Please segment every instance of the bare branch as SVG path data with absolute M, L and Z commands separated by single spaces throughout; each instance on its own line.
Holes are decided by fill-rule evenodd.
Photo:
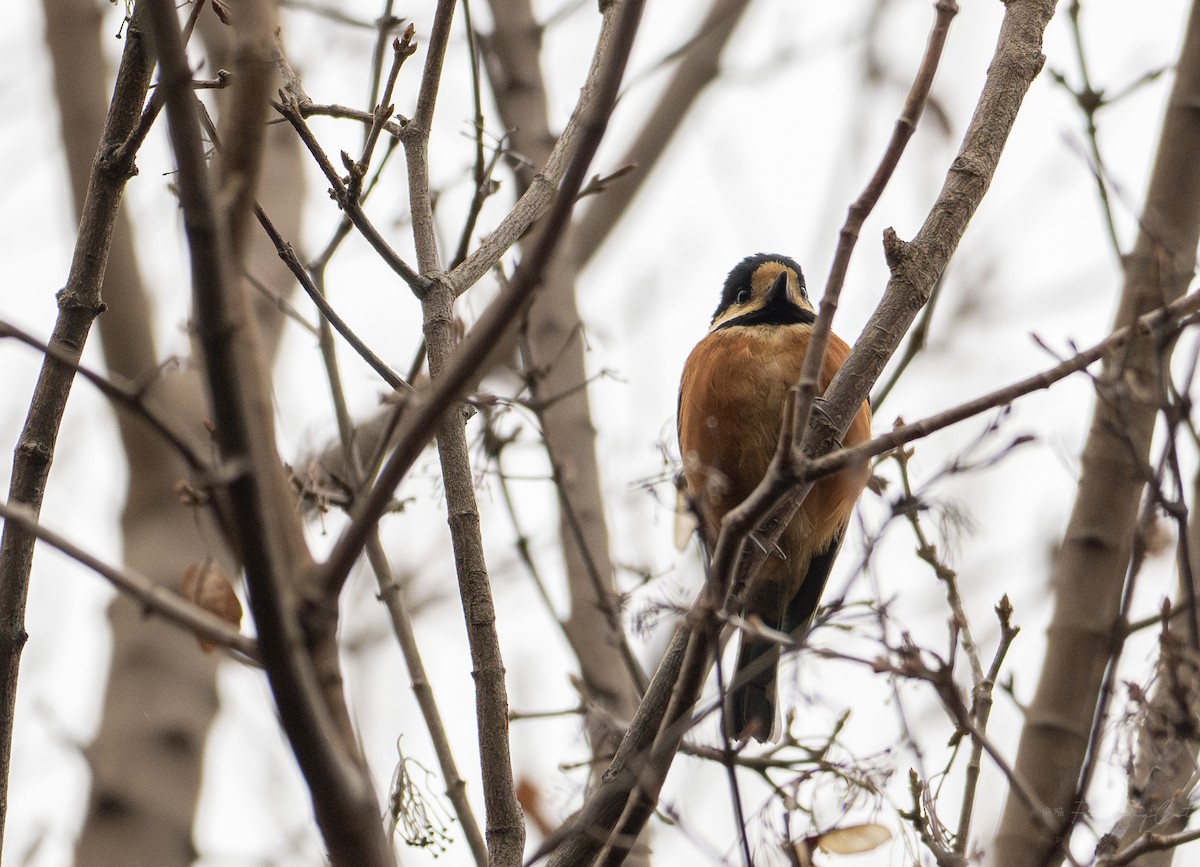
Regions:
M 76 373 L 92 384 L 113 403 L 146 425 L 181 457 L 193 471 L 203 473 L 210 470 L 209 462 L 196 451 L 185 435 L 175 430 L 169 420 L 161 416 L 144 403 L 139 392 L 127 385 L 120 384 L 93 371 L 79 363 L 79 358 L 58 345 L 44 343 L 11 323 L 0 320 L 0 338 L 10 337 L 54 358 L 65 366 L 72 367 Z
M 907 645 L 899 649 L 899 661 L 877 660 L 874 666 L 877 670 L 890 671 L 901 676 L 925 681 L 934 687 L 943 706 L 957 726 L 968 734 L 989 756 L 1008 780 L 1011 793 L 1026 806 L 1035 822 L 1044 830 L 1057 829 L 1058 823 L 1048 806 L 1040 801 L 1036 792 L 1028 781 L 1024 780 L 981 729 L 964 702 L 956 684 L 950 666 L 942 663 L 932 668 L 921 659 L 920 652 L 915 646 Z M 1079 867 L 1078 862 L 1065 850 L 1063 857 L 1075 867 Z
M 361 197 L 363 180 L 369 168 L 372 155 L 383 127 L 394 111 L 394 106 L 390 102 L 398 75 L 405 60 L 416 52 L 418 46 L 413 42 L 414 28 L 411 23 L 401 36 L 393 41 L 393 62 L 384 89 L 381 102 L 373 109 L 373 120 L 367 132 L 362 154 L 358 160 L 348 166 L 350 177 L 346 195 L 354 202 Z
M 994 689 L 1003 663 L 1013 640 L 1020 630 L 1011 623 L 1012 607 L 1007 596 L 1003 596 L 995 609 L 1000 625 L 1000 638 L 988 670 L 983 679 L 974 685 L 972 693 L 971 717 L 980 732 L 986 732 L 992 706 Z M 955 852 L 965 856 L 969 844 L 971 824 L 978 792 L 983 746 L 981 742 L 973 740 L 971 753 L 968 761 L 958 824 L 955 834 Z
M 338 173 L 330 159 L 307 125 L 299 102 L 292 96 L 281 94 L 282 102 L 272 103 L 277 112 L 292 125 L 329 182 L 332 193 L 339 206 L 384 262 L 416 292 L 424 290 L 426 282 L 391 246 L 366 215 L 357 199 L 350 196 L 347 184 Z
M 262 208 L 256 204 L 255 209 L 256 217 L 274 245 L 280 257 L 325 319 L 369 366 L 393 389 L 399 391 L 410 391 L 413 387 L 392 370 L 349 326 L 337 313 L 297 257 L 291 244 L 283 238 Z
M 1194 293 L 1163 307 L 1146 313 L 1131 325 L 1119 328 L 1102 341 L 1046 370 L 919 421 L 898 425 L 890 432 L 854 447 L 837 451 L 813 460 L 799 477 L 806 480 L 823 476 L 863 459 L 875 456 L 986 411 L 1011 403 L 1020 397 L 1051 386 L 1065 377 L 1083 370 L 1123 347 L 1137 334 L 1147 335 L 1163 331 L 1174 331 L 1190 321 L 1200 309 L 1200 293 Z
M 375 123 L 375 114 L 371 112 L 335 104 L 321 104 L 310 102 L 296 102 L 301 118 L 305 119 L 315 116 L 321 116 L 358 121 L 369 129 Z M 393 120 L 385 121 L 380 128 L 398 140 L 402 133 L 406 120 Z
M 894 131 L 880 163 L 860 197 L 852 204 L 839 236 L 839 241 L 806 354 L 804 366 L 798 386 L 791 438 L 803 451 L 811 455 L 815 431 L 807 431 L 810 414 L 819 391 L 819 376 L 838 303 L 851 257 L 862 226 L 882 194 L 915 130 L 928 99 L 943 51 L 950 24 L 959 9 L 955 0 L 940 0 L 935 5 L 935 17 L 923 58 L 895 125 Z M 844 428 L 838 428 L 838 437 L 844 433 Z
M 1148 854 L 1156 852 L 1169 852 L 1183 845 L 1200 839 L 1200 828 L 1171 834 L 1147 833 L 1125 849 L 1110 857 L 1098 859 L 1096 867 L 1120 867 L 1131 864 Z

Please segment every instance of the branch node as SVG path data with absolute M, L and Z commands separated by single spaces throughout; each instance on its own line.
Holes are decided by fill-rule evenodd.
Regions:
M 55 296 L 59 310 L 76 309 L 88 311 L 95 317 L 107 310 L 105 303 L 69 285 L 56 292 Z
M 883 233 L 883 248 L 886 262 L 891 272 L 896 272 L 906 256 L 909 244 L 900 239 L 893 227 L 887 227 Z

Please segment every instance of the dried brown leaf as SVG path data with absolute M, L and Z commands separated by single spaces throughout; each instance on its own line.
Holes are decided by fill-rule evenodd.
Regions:
M 892 836 L 890 830 L 880 824 L 872 823 L 866 823 L 836 828 L 815 836 L 806 838 L 797 846 L 803 846 L 810 856 L 814 848 L 818 848 L 830 854 L 858 854 L 872 851 L 890 840 Z
M 239 629 L 244 612 L 231 581 L 221 568 L 211 558 L 191 564 L 185 571 L 182 577 L 180 591 L 182 596 L 202 608 Z M 212 643 L 204 639 L 198 639 L 201 649 L 206 653 L 211 653 L 215 647 Z

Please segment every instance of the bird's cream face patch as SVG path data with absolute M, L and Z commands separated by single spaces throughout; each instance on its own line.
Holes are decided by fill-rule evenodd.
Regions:
M 728 321 L 755 311 L 765 306 L 766 296 L 781 272 L 787 273 L 787 286 L 789 299 L 798 306 L 807 310 L 813 310 L 812 305 L 801 290 L 799 280 L 795 271 L 782 263 L 774 261 L 767 261 L 757 267 L 751 275 L 749 289 L 743 290 L 746 296 L 743 300 L 732 303 L 719 314 L 711 323 L 710 332 L 715 331 Z

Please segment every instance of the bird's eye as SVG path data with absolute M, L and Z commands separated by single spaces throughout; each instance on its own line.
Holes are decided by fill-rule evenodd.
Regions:
M 746 303 L 749 299 L 749 292 L 744 289 L 738 293 L 734 302 L 740 305 Z

